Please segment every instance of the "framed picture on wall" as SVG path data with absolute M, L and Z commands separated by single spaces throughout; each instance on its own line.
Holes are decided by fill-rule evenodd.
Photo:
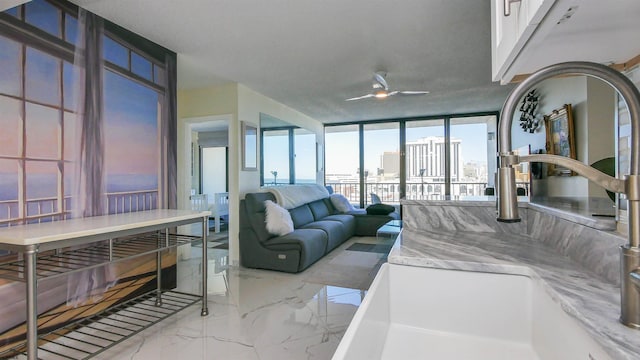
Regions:
M 241 123 L 242 168 L 243 171 L 257 171 L 257 126 L 243 121 Z
M 576 159 L 573 117 L 572 116 L 572 108 L 570 104 L 566 104 L 562 107 L 552 111 L 552 113 L 544 116 L 544 120 L 546 129 L 546 149 L 548 154 L 558 155 Z M 553 176 L 570 176 L 575 174 L 572 171 L 560 166 L 548 164 L 548 175 Z

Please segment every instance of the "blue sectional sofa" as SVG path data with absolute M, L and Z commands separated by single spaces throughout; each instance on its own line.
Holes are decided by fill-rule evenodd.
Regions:
M 304 270 L 354 235 L 361 236 L 373 236 L 378 228 L 391 220 L 400 218 L 397 213 L 386 215 L 369 215 L 362 209 L 347 213 L 339 213 L 333 205 L 329 197 L 312 201 L 288 210 L 294 223 L 294 232 L 281 236 L 272 235 L 266 230 L 265 219 L 265 200 L 275 201 L 275 196 L 270 192 L 247 193 L 240 205 L 240 232 L 239 236 L 241 265 L 245 267 L 265 269 L 296 273 Z

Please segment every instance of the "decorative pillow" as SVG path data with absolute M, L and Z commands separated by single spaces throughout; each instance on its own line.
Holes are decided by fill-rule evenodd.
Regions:
M 335 193 L 330 195 L 330 199 L 333 205 L 339 212 L 344 213 L 345 213 L 356 210 L 353 206 L 344 195 Z
M 281 236 L 293 232 L 294 228 L 293 222 L 291 217 L 288 211 L 279 205 L 270 200 L 264 200 L 265 207 L 266 219 L 265 218 L 266 227 L 267 231 L 271 234 Z
M 387 215 L 395 211 L 395 207 L 391 205 L 383 204 L 375 204 L 368 206 L 366 209 L 367 214 L 374 215 Z

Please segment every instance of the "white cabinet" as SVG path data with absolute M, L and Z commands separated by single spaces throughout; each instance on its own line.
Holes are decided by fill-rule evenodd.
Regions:
M 4 11 L 27 2 L 31 0 L 0 0 L 0 11 Z
M 492 79 L 495 81 L 501 81 L 535 31 L 537 26 L 552 6 L 557 0 L 522 0 L 509 4 L 510 8 L 510 15 L 505 17 L 505 0 L 492 0 Z
M 503 84 L 510 82 L 517 75 L 532 73 L 548 65 L 566 61 L 588 61 L 607 64 L 624 64 L 633 61 L 640 53 L 640 44 L 637 40 L 640 29 L 640 0 L 619 0 L 613 1 L 591 0 L 521 0 L 510 4 L 511 16 L 504 17 L 504 0 L 492 0 L 492 79 Z

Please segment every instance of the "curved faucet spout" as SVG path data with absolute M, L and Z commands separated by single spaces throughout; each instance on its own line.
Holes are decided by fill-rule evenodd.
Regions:
M 534 73 L 512 90 L 505 102 L 501 112 L 502 120 L 498 128 L 500 165 L 498 172 L 498 221 L 507 222 L 519 221 L 515 185 L 515 172 L 513 166 L 522 161 L 530 161 L 556 163 L 564 166 L 610 190 L 626 194 L 628 202 L 629 243 L 621 248 L 621 322 L 628 326 L 640 329 L 640 292 L 636 290 L 631 274 L 637 275 L 640 271 L 640 91 L 628 78 L 617 71 L 601 64 L 586 62 L 568 62 L 549 66 Z M 569 161 L 546 155 L 517 156 L 512 152 L 511 131 L 513 117 L 519 101 L 533 86 L 546 79 L 565 74 L 585 75 L 597 78 L 611 85 L 620 95 L 625 102 L 629 111 L 631 123 L 630 174 L 623 180 L 611 178 L 600 172 L 586 165 L 573 160 Z
M 498 170 L 498 220 L 505 222 L 519 221 L 515 188 L 515 173 L 512 166 L 519 163 L 512 151 L 511 134 L 512 121 L 520 99 L 534 86 L 544 80 L 560 75 L 572 74 L 589 76 L 597 78 L 607 83 L 617 90 L 628 107 L 631 120 L 631 135 L 630 174 L 624 191 L 616 191 L 626 193 L 629 201 L 629 226 L 630 246 L 640 247 L 640 200 L 640 192 L 638 176 L 640 172 L 640 93 L 637 88 L 628 78 L 617 71 L 604 65 L 588 62 L 567 62 L 549 66 L 534 73 L 512 90 L 503 105 L 498 132 L 498 145 L 500 160 L 500 166 Z M 576 169 L 569 167 L 581 175 L 588 175 L 581 169 Z

